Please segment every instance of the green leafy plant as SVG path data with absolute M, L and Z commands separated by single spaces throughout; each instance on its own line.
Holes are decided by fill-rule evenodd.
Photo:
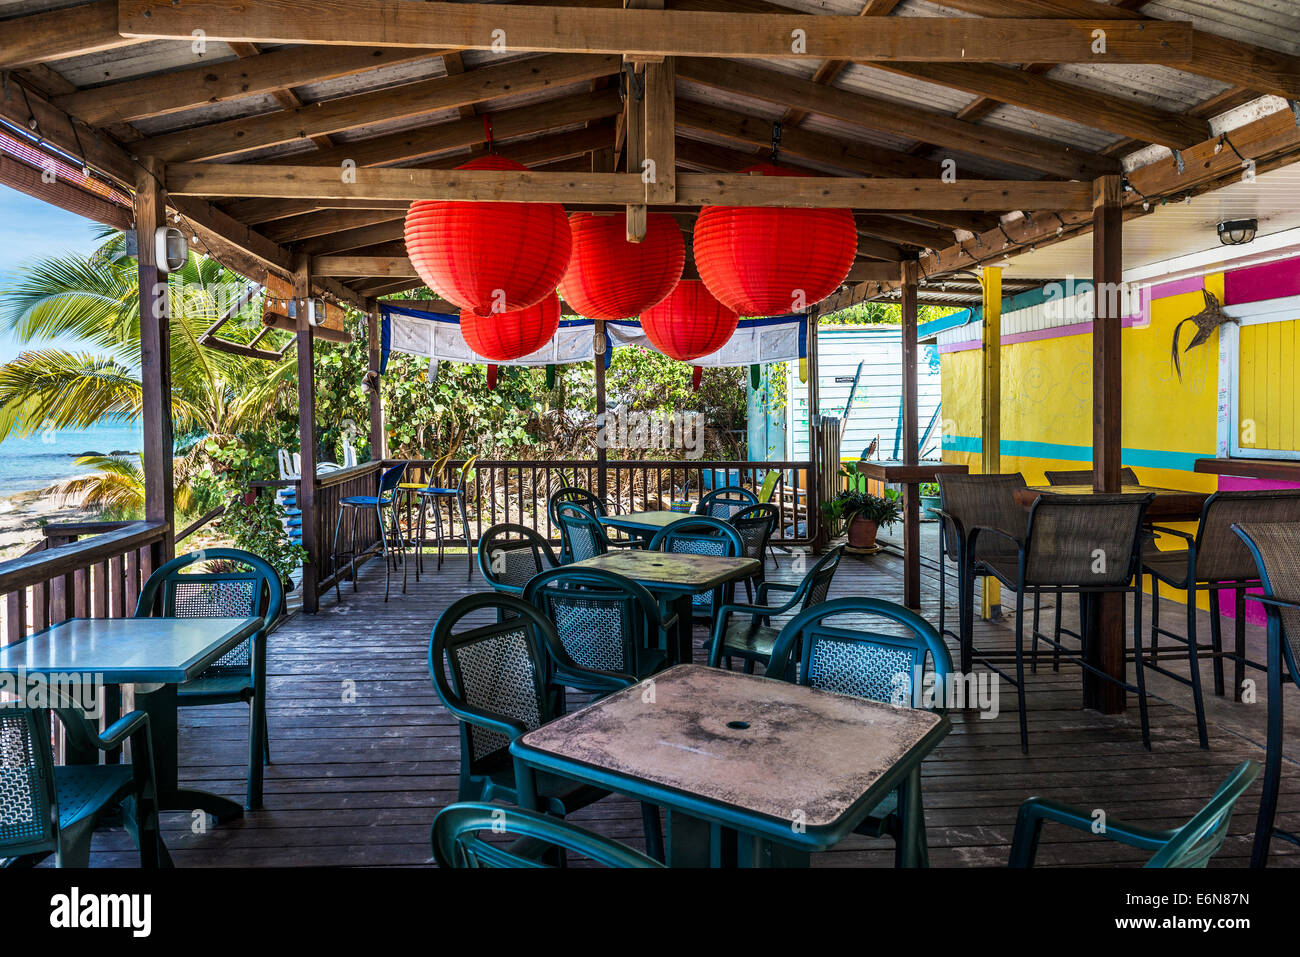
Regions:
M 940 493 L 938 484 L 934 482 L 920 483 L 919 490 L 919 495 L 924 496 L 938 496 Z
M 234 547 L 256 554 L 276 569 L 287 589 L 291 589 L 291 573 L 309 558 L 303 547 L 290 542 L 283 526 L 284 510 L 274 496 L 250 491 L 233 496 L 217 526 L 223 537 L 228 538 Z
M 850 490 L 843 490 L 833 499 L 822 504 L 822 516 L 829 522 L 843 521 L 848 522 L 857 517 L 873 521 L 880 527 L 889 528 L 901 518 L 902 506 L 900 497 L 878 496 L 865 492 Z

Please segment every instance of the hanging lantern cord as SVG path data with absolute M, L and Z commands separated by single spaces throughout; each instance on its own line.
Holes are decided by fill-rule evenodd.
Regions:
M 490 115 L 485 113 L 483 116 L 483 124 L 487 151 L 490 155 L 493 151 L 493 129 Z
M 771 160 L 774 165 L 779 162 L 779 151 L 782 133 L 782 123 L 779 121 L 774 121 L 772 128 L 771 141 Z

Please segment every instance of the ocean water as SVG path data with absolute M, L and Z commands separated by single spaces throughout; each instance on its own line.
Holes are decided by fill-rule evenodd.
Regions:
M 0 442 L 0 497 L 18 492 L 44 488 L 58 481 L 80 474 L 86 470 L 74 464 L 76 457 L 89 453 L 109 454 L 116 452 L 138 453 L 142 446 L 142 431 L 138 424 L 125 423 L 102 425 L 82 430 L 73 429 L 38 432 L 26 438 L 13 436 Z

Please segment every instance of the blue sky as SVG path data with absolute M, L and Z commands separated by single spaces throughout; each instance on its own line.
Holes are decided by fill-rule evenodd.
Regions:
M 38 200 L 5 186 L 0 186 L 0 289 L 7 287 L 24 264 L 50 256 L 71 253 L 89 254 L 98 244 L 92 231 L 96 223 Z M 0 362 L 9 361 L 23 348 L 12 340 L 5 328 L 0 328 Z

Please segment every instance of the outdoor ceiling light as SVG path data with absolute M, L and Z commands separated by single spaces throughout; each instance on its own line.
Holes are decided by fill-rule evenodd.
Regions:
M 1217 224 L 1217 230 L 1220 242 L 1225 245 L 1239 245 L 1251 243 L 1256 237 L 1258 225 L 1257 219 L 1244 219 L 1221 222 Z

